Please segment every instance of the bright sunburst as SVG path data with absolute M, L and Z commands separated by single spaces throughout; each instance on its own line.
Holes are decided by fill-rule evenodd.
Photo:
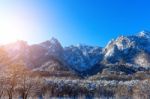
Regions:
M 8 16 L 2 16 L 4 17 L 0 16 L 0 44 L 4 44 L 13 42 L 23 38 L 23 33 L 22 35 L 21 30 L 23 30 L 23 28 L 20 22 L 18 22 L 20 21 L 16 19 Z

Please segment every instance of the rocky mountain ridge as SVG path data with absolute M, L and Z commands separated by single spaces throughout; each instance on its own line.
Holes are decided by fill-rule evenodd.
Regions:
M 35 70 L 41 70 L 52 69 L 56 70 L 55 65 L 59 64 L 59 67 L 64 68 L 64 70 L 73 71 L 77 72 L 81 74 L 84 73 L 88 75 L 91 71 L 93 75 L 95 71 L 95 74 L 101 70 L 105 65 L 112 64 L 129 64 L 135 67 L 150 68 L 150 32 L 146 31 L 142 31 L 136 35 L 126 36 L 120 36 L 116 39 L 115 40 L 111 40 L 104 48 L 100 47 L 96 47 L 85 45 L 80 45 L 74 46 L 74 45 L 66 47 L 62 47 L 60 42 L 57 39 L 53 38 L 50 40 L 43 42 L 39 44 L 29 45 L 24 41 L 17 41 L 17 42 L 1 46 L 8 54 L 8 55 L 12 62 L 16 62 L 21 61 L 28 67 Z M 60 68 L 59 71 L 61 71 Z

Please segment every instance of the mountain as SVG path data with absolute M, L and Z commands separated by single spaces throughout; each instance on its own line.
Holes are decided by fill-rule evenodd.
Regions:
M 41 43 L 32 45 L 28 45 L 27 42 L 21 40 L 10 44 L 2 45 L 0 47 L 1 48 L 8 53 L 9 61 L 11 63 L 17 63 L 21 62 L 22 63 L 26 66 L 34 71 L 43 72 L 47 72 L 49 75 L 53 73 L 53 74 L 68 75 L 73 75 L 78 74 L 76 75 L 86 76 L 93 75 L 99 72 L 103 72 L 103 68 L 104 70 L 113 71 L 123 71 L 126 73 L 133 73 L 137 71 L 138 69 L 136 68 L 150 68 L 150 32 L 146 31 L 141 31 L 143 32 L 139 32 L 137 35 L 125 36 L 120 36 L 114 40 L 114 39 L 109 42 L 104 48 L 95 46 L 97 47 L 86 45 L 73 45 L 66 47 L 62 47 L 61 43 L 55 38 L 51 38 L 51 39 Z M 125 67 L 125 70 L 121 69 Z
M 45 54 L 49 55 L 56 56 L 60 58 L 63 56 L 63 48 L 60 43 L 56 38 L 52 37 L 49 41 L 46 41 L 39 44 L 38 45 L 46 49 L 47 51 L 47 53 Z
M 52 38 L 51 40 L 43 42 L 39 44 L 29 45 L 24 41 L 18 41 L 14 43 L 2 46 L 2 48 L 4 48 L 8 54 L 11 59 L 11 61 L 14 61 L 15 62 L 19 60 L 20 61 L 24 62 L 26 66 L 30 67 L 31 68 L 39 67 L 44 63 L 48 61 L 53 57 L 56 58 L 58 58 L 58 60 L 63 52 L 63 49 L 59 42 L 56 39 Z
M 118 62 L 126 63 L 135 64 L 133 65 L 148 67 L 150 66 L 150 59 L 149 61 L 150 53 L 150 32 L 146 31 L 143 31 L 137 34 L 138 35 L 126 36 L 121 36 L 116 39 L 117 40 L 111 40 L 104 49 L 103 51 L 104 55 L 104 60 L 110 63 L 120 63 Z
M 67 47 L 64 48 L 64 58 L 67 63 L 74 69 L 78 71 L 84 71 L 88 69 L 89 69 L 100 61 L 101 61 L 103 56 L 102 52 L 102 48 L 100 47 L 94 47 L 85 45 L 81 45 L 73 46 L 74 45 Z
M 34 71 L 46 76 L 51 75 L 52 77 L 52 74 L 56 76 L 56 75 L 63 76 L 68 76 L 75 77 L 77 76 L 72 69 L 68 67 L 67 63 L 64 61 L 63 56 L 64 53 L 63 48 L 57 39 L 53 38 L 50 39 L 50 40 L 40 43 L 41 44 L 28 45 L 27 42 L 20 40 L 16 42 L 9 44 L 0 46 L 8 53 L 9 60 L 10 59 L 9 63 L 12 64 L 23 64 Z

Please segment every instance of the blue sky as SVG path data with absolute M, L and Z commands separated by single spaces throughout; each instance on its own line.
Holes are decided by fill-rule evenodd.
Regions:
M 12 26 L 7 26 L 9 22 L 13 25 L 14 35 L 12 32 L 11 34 L 16 36 L 15 32 L 18 32 L 18 35 L 22 35 L 19 39 L 27 40 L 30 44 L 37 43 L 48 40 L 52 37 L 56 38 L 61 42 L 63 46 L 66 46 L 79 43 L 84 44 L 98 46 L 105 46 L 109 40 L 116 37 L 120 35 L 129 35 L 134 34 L 143 30 L 150 30 L 150 0 L 0 0 L 0 20 L 9 20 L 6 25 L 8 29 Z

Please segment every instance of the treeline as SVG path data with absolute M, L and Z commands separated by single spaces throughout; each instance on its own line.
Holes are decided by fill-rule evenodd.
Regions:
M 75 79 L 77 80 L 67 79 L 63 79 L 55 77 L 56 78 L 41 77 L 43 76 L 36 75 L 31 71 L 26 68 L 23 67 L 25 66 L 18 64 L 17 64 L 10 66 L 8 70 L 2 71 L 1 70 L 0 83 L 0 98 L 3 99 L 49 99 L 52 97 L 59 98 L 57 97 L 66 98 L 90 98 L 88 99 L 95 98 L 103 98 L 124 99 L 129 99 L 133 98 L 138 99 L 150 99 L 150 79 L 143 80 L 139 81 L 140 80 L 121 81 L 113 80 L 109 81 L 105 80 L 86 80 L 88 79 L 83 80 Z

